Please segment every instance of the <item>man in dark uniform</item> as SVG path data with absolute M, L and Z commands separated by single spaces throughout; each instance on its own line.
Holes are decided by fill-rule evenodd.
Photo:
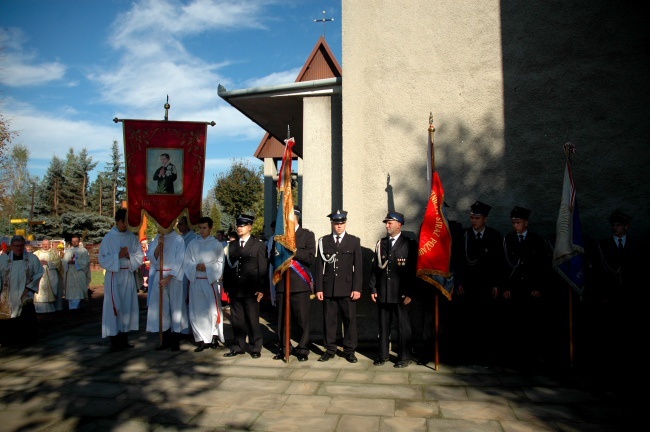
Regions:
M 278 306 L 278 327 L 279 351 L 273 358 L 277 360 L 285 359 L 285 321 L 284 317 L 285 309 L 285 278 L 289 273 L 290 281 L 290 299 L 291 331 L 298 343 L 293 351 L 300 362 L 308 361 L 309 351 L 309 320 L 310 298 L 313 288 L 313 276 L 311 270 L 315 257 L 315 236 L 313 232 L 301 227 L 301 212 L 299 206 L 294 206 L 294 213 L 298 219 L 295 234 L 297 249 L 290 268 L 284 273 L 282 278 L 276 285 L 276 298 Z
M 390 211 L 383 221 L 388 235 L 377 242 L 369 286 L 372 300 L 377 303 L 379 318 L 379 356 L 374 362 L 374 366 L 380 366 L 386 363 L 389 358 L 390 325 L 392 316 L 396 315 L 397 321 L 399 343 L 396 351 L 397 355 L 397 361 L 393 367 L 400 368 L 407 367 L 411 362 L 411 338 L 412 334 L 410 320 L 407 306 L 411 301 L 415 289 L 418 248 L 416 241 L 405 236 L 400 232 L 405 221 L 402 213 Z
M 160 155 L 161 166 L 154 172 L 153 180 L 157 181 L 157 189 L 156 193 L 169 194 L 174 194 L 174 182 L 177 178 L 177 171 L 175 166 L 171 163 L 169 154 L 164 153 Z
M 362 252 L 359 238 L 346 232 L 347 212 L 338 210 L 328 215 L 332 226 L 332 234 L 319 238 L 315 267 L 315 290 L 317 299 L 323 302 L 324 332 L 324 345 L 326 352 L 317 360 L 322 362 L 327 361 L 335 356 L 337 349 L 336 341 L 339 310 L 341 314 L 343 326 L 343 340 L 344 356 L 348 362 L 354 363 L 358 361 L 355 355 L 357 344 L 356 303 L 361 297 L 363 277 L 362 258 Z
M 254 220 L 254 216 L 241 214 L 236 220 L 238 239 L 229 243 L 226 249 L 226 264 L 224 268 L 224 288 L 228 293 L 234 339 L 230 352 L 226 353 L 223 357 L 231 357 L 245 353 L 248 346 L 252 358 L 260 358 L 263 344 L 262 332 L 259 320 L 259 304 L 268 283 L 267 261 L 266 246 L 264 242 L 251 236 L 252 225 Z M 246 340 L 248 335 L 248 344 Z
M 501 323 L 499 333 L 502 346 L 500 353 L 505 363 L 525 364 L 543 354 L 547 346 L 543 341 L 544 321 L 548 318 L 543 314 L 544 290 L 548 284 L 551 260 L 545 240 L 542 236 L 528 229 L 531 210 L 517 206 L 510 213 L 513 231 L 505 235 L 503 243 L 505 262 L 504 286 L 501 295 L 502 306 L 500 315 Z
M 643 284 L 639 281 L 648 280 L 643 271 L 646 264 L 647 248 L 640 240 L 629 233 L 632 217 L 617 209 L 608 218 L 612 234 L 597 242 L 596 255 L 592 260 L 593 272 L 594 305 L 595 311 L 592 333 L 598 336 L 596 349 L 614 352 L 622 360 L 633 360 L 632 351 L 637 344 L 632 335 L 638 334 L 643 324 L 634 322 L 644 315 L 645 302 L 640 300 L 644 293 L 639 292 Z
M 502 235 L 496 229 L 486 226 L 489 212 L 492 207 L 477 200 L 471 207 L 470 217 L 471 227 L 465 228 L 462 247 L 457 262 L 460 268 L 455 276 L 458 278 L 458 291 L 452 300 L 460 305 L 460 309 L 455 326 L 459 334 L 454 336 L 454 343 L 457 350 L 457 359 L 467 361 L 492 360 L 496 351 L 493 334 L 496 329 L 496 303 L 502 283 L 503 263 Z

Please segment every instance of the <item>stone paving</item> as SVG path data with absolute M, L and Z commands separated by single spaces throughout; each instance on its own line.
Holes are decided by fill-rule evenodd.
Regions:
M 604 385 L 594 375 L 570 371 L 525 371 L 475 365 L 451 366 L 443 364 L 436 370 L 430 365 L 413 364 L 405 369 L 394 369 L 390 363 L 377 367 L 371 363 L 376 348 L 370 341 L 363 341 L 358 354 L 359 362 L 353 365 L 340 356 L 326 362 L 317 362 L 322 347 L 316 344 L 307 362 L 298 362 L 293 356 L 288 364 L 272 359 L 274 346 L 266 343 L 260 359 L 253 359 L 248 354 L 224 359 L 227 348 L 211 349 L 195 354 L 192 343 L 184 341 L 179 352 L 155 351 L 158 335 L 139 332 L 129 339 L 136 347 L 125 352 L 110 353 L 99 323 L 91 323 L 58 333 L 30 347 L 0 347 L 0 431 L 7 431 L 312 431 L 488 431 L 513 432 L 536 431 L 625 431 L 625 403 L 620 391 Z M 266 322 L 265 331 L 268 335 L 271 329 Z

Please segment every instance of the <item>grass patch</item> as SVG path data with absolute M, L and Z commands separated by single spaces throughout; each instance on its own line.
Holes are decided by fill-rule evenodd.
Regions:
M 104 270 L 100 268 L 100 269 L 91 271 L 91 281 L 90 286 L 104 285 Z

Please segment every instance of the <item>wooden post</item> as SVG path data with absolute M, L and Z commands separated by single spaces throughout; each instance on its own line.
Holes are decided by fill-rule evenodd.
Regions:
M 290 284 L 290 274 L 291 268 L 289 268 L 284 272 L 285 282 L 285 299 L 284 305 L 285 317 L 285 330 L 284 334 L 285 342 L 285 360 L 288 365 L 290 359 L 291 343 L 291 319 Z
M 160 344 L 163 345 L 163 292 L 164 290 L 162 284 L 163 277 L 164 259 L 164 234 L 161 234 L 159 240 L 159 282 L 159 336 Z

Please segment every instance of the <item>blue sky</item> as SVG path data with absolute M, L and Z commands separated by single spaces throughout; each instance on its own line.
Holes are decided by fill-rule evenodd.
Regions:
M 164 119 L 164 102 L 169 94 L 169 120 L 216 121 L 216 126 L 208 128 L 208 138 L 204 195 L 213 184 L 216 176 L 229 170 L 233 160 L 245 159 L 257 166 L 262 162 L 252 157 L 265 132 L 225 102 L 216 94 L 219 83 L 229 90 L 293 83 L 323 31 L 330 47 L 341 65 L 341 0 L 0 0 L 0 110 L 19 136 L 14 142 L 24 145 L 30 150 L 29 174 L 42 177 L 55 154 L 63 159 L 71 146 L 77 152 L 85 147 L 101 169 L 108 160 L 112 142 L 117 139 L 123 153 L 122 123 L 114 123 L 112 119 Z M 326 24 L 313 21 L 324 17 L 335 20 Z

